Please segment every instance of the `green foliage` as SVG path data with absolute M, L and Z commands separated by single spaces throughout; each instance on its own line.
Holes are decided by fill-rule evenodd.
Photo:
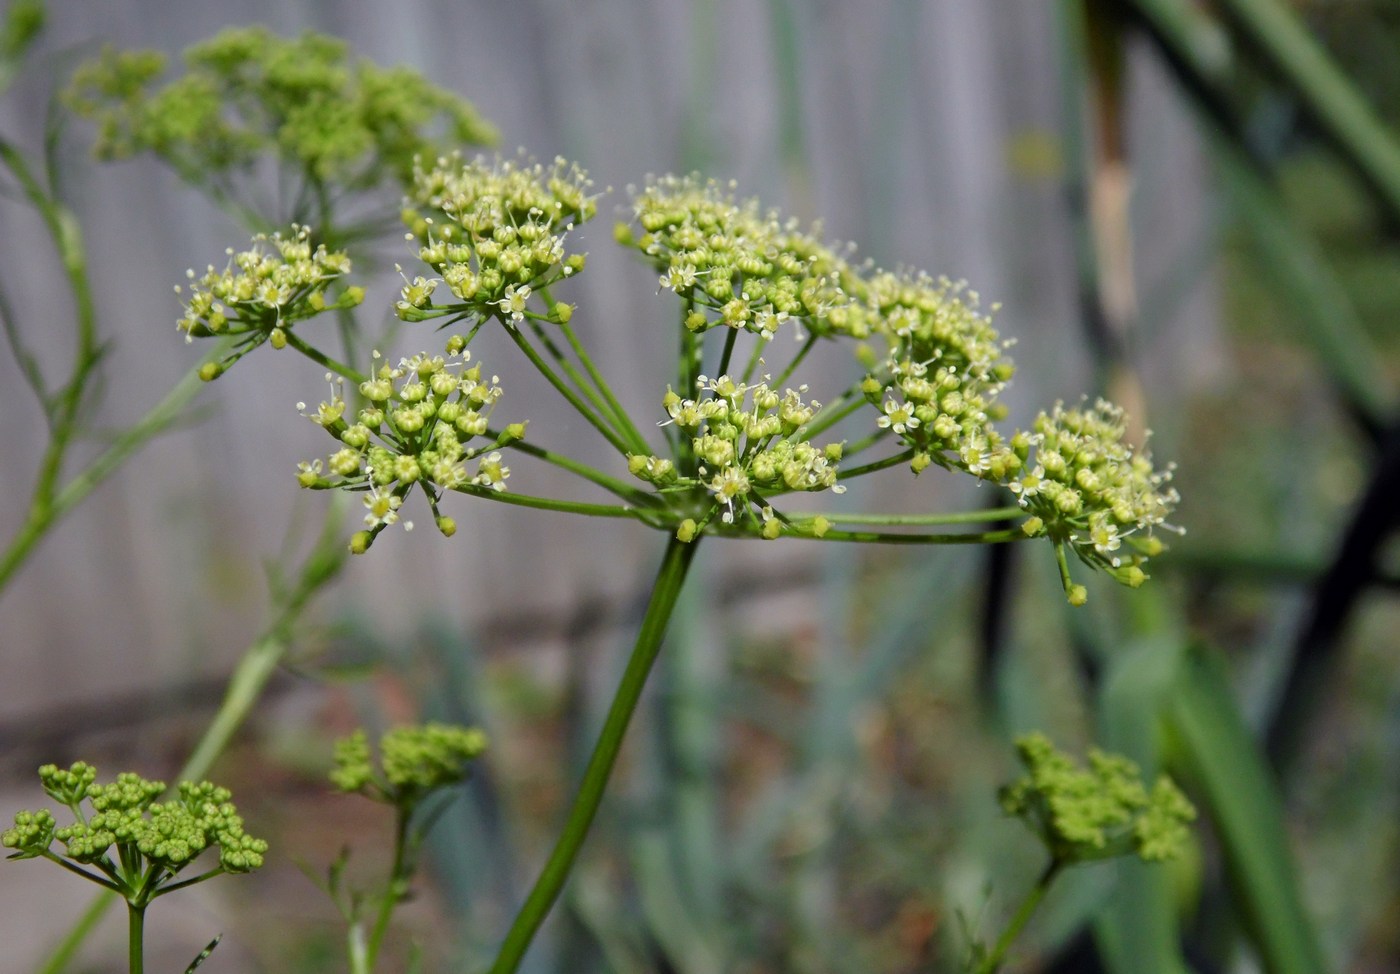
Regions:
M 389 177 L 407 185 L 417 157 L 432 158 L 461 144 L 491 144 L 497 135 L 467 101 L 426 82 L 419 74 L 405 69 L 383 69 L 364 61 L 352 61 L 343 42 L 310 32 L 293 41 L 277 37 L 263 27 L 229 30 L 185 52 L 186 74 L 160 87 L 156 86 L 167 65 L 159 53 L 107 51 L 75 75 L 67 100 L 74 111 L 97 122 L 99 132 L 95 150 L 101 159 L 120 159 L 151 151 L 191 182 L 224 180 L 230 173 L 249 168 L 262 154 L 270 154 L 316 181 L 361 190 Z
M 7 7 L 0 25 L 0 92 L 5 89 L 18 71 L 25 54 L 43 29 L 47 15 L 43 0 L 15 0 Z

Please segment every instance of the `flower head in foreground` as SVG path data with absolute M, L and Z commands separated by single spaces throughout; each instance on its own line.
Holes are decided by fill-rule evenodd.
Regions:
M 156 800 L 165 790 L 165 784 L 125 772 L 108 784 L 97 784 L 95 768 L 80 762 L 65 770 L 49 764 L 38 771 L 46 792 L 72 812 L 74 823 L 59 828 L 51 811 L 17 813 L 14 827 L 0 835 L 0 845 L 15 850 L 11 858 L 64 858 L 83 866 L 95 867 L 109 882 L 80 868 L 84 875 L 145 903 L 209 848 L 218 849 L 218 872 L 248 872 L 261 866 L 268 843 L 247 834 L 228 790 L 209 783 L 182 782 L 175 798 L 162 802 Z M 65 845 L 62 854 L 50 850 L 55 840 Z
M 358 287 L 342 288 L 337 296 L 328 300 L 326 291 L 351 271 L 350 259 L 343 253 L 327 251 L 323 244 L 312 248 L 310 228 L 294 225 L 291 235 L 257 235 L 248 251 L 228 251 L 229 260 L 222 271 L 209 264 L 204 276 L 188 270 L 189 285 L 184 314 L 176 324 L 190 342 L 194 337 L 233 336 L 239 338 L 233 353 L 217 365 L 211 364 L 201 374 L 204 379 L 215 378 L 246 353 L 266 341 L 279 349 L 287 344 L 289 332 L 296 323 L 333 309 L 354 307 L 363 300 L 363 290 Z M 184 296 L 186 288 L 176 285 L 176 293 Z
M 683 476 L 672 461 L 653 456 L 632 455 L 628 467 L 634 475 L 662 489 L 705 491 L 712 503 L 699 522 L 690 522 L 684 532 L 692 537 L 717 514 L 723 524 L 749 528 L 766 538 L 776 538 L 783 532 L 785 521 L 776 517 L 768 499 L 788 492 L 845 491 L 837 482 L 836 462 L 842 453 L 839 442 L 819 449 L 805 440 L 805 427 L 821 404 L 802 400 L 805 387 L 777 392 L 764 381 L 750 385 L 722 375 L 714 379 L 699 377 L 697 399 L 683 399 L 672 391 L 664 398 L 663 407 L 688 442 L 695 461 L 695 475 Z
M 438 160 L 431 168 L 416 168 L 413 190 L 404 217 L 418 246 L 418 256 L 435 276 L 408 281 L 396 310 L 405 321 L 444 316 L 486 318 L 498 316 L 513 325 L 529 314 L 530 296 L 583 269 L 584 254 L 568 250 L 567 237 L 575 225 L 591 218 L 596 211 L 595 197 L 589 194 L 592 184 L 584 171 L 559 159 L 551 166 L 505 160 L 464 162 L 456 156 Z M 551 305 L 545 319 L 566 320 L 570 310 L 565 305 Z M 440 287 L 453 296 L 445 304 L 434 303 Z
M 1042 734 L 1034 733 L 1018 739 L 1016 747 L 1027 774 L 1001 791 L 1001 803 L 1007 814 L 1018 817 L 1044 842 L 1052 857 L 1063 866 L 1131 853 L 1148 862 L 1175 858 L 1189 839 L 1188 825 L 1195 817 L 1195 808 L 1168 777 L 1160 776 L 1150 790 L 1143 784 L 1138 766 L 1124 757 L 1091 750 L 1087 769 L 1079 767 Z
M 342 445 L 323 463 L 320 459 L 300 464 L 298 480 L 303 487 L 318 489 L 338 488 L 364 492 L 366 531 L 356 535 L 351 548 L 363 552 L 382 529 L 399 521 L 399 508 L 416 485 L 427 497 L 434 514 L 444 491 L 503 491 L 510 472 L 497 448 L 524 437 L 525 424 L 513 424 L 494 434 L 487 427 L 502 390 L 497 376 L 484 376 L 480 365 L 473 365 L 460 337 L 448 341 L 445 355 L 418 354 L 393 365 L 381 363 L 358 388 L 367 404 L 349 422 L 345 416 L 347 407 L 338 382 L 331 379 L 331 396 L 313 412 L 300 405 L 310 419 L 333 435 Z M 449 535 L 451 521 L 438 515 L 437 524 Z M 470 445 L 477 438 L 484 438 L 482 445 Z
M 377 768 L 368 739 L 362 730 L 336 742 L 331 782 L 344 792 L 357 792 L 390 804 L 410 806 L 419 802 L 431 792 L 463 782 L 470 776 L 471 762 L 485 751 L 488 740 L 480 729 L 431 722 L 424 725 L 403 726 L 387 731 L 380 740 L 380 758 Z
M 1049 537 L 1057 546 L 1068 545 L 1085 564 L 1105 570 L 1125 584 L 1135 587 L 1147 578 L 1140 565 L 1163 548 L 1152 530 L 1164 527 L 1179 498 L 1169 485 L 1172 469 L 1156 470 L 1146 450 L 1133 451 L 1123 440 L 1126 428 L 1122 409 L 1101 399 L 1091 408 L 1066 409 L 1062 404 L 1038 417 L 1030 434 L 1018 433 L 1011 442 L 1023 465 L 1007 482 L 1021 506 L 1031 515 L 1024 526 L 1028 535 Z M 1072 601 L 1078 588 L 1068 586 Z
M 672 291 L 695 306 L 685 326 L 696 333 L 720 326 L 745 330 L 770 340 L 785 322 L 821 335 L 842 334 L 865 337 L 864 316 L 848 314 L 845 286 L 855 275 L 844 258 L 790 221 L 784 222 L 773 212 L 761 212 L 756 200 L 737 202 L 729 189 L 694 176 L 655 178 L 634 195 L 634 212 L 640 235 L 624 224 L 616 231 L 620 242 L 637 248 L 660 273 L 660 287 Z

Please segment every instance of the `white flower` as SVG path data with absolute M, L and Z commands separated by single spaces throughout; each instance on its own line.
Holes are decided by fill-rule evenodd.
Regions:
M 506 288 L 503 298 L 496 302 L 502 312 L 509 315 L 512 321 L 518 322 L 523 319 L 527 304 L 532 292 L 528 285 L 511 285 Z
M 392 525 L 399 520 L 398 512 L 403 500 L 395 494 L 385 492 L 372 484 L 364 499 L 364 503 L 368 511 L 364 519 L 365 525 L 372 529 L 382 525 Z
M 919 426 L 920 422 L 913 412 L 913 408 L 906 403 L 898 402 L 891 398 L 884 403 L 884 415 L 877 420 L 877 426 L 881 428 L 891 428 L 897 434 L 902 434 Z

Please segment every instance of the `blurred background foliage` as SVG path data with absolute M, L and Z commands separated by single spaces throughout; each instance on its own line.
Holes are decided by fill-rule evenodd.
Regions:
M 1095 0 L 818 4 L 516 5 L 455 15 L 424 1 L 404 31 L 427 77 L 472 97 L 510 142 L 576 156 L 604 182 L 699 166 L 827 225 L 877 259 L 967 276 L 1003 309 L 1032 399 L 1109 392 L 1156 431 L 1156 455 L 1177 460 L 1184 535 L 1137 593 L 1097 584 L 1085 609 L 1067 609 L 1051 566 L 1015 547 L 986 551 L 706 550 L 595 831 L 527 971 L 773 974 L 955 970 L 972 934 L 990 936 L 1041 865 L 1036 844 L 997 811 L 994 788 L 1012 774 L 1010 735 L 1034 727 L 1081 747 L 1094 741 L 1176 774 L 1204 811 L 1193 855 L 1169 868 L 1083 867 L 1053 893 L 1011 964 L 1020 971 L 1377 972 L 1400 968 L 1400 694 L 1394 532 L 1400 495 L 1400 0 Z M 218 765 L 248 819 L 290 856 L 186 916 L 192 944 L 223 928 L 222 970 L 340 970 L 338 921 L 288 859 L 319 872 L 349 840 L 356 870 L 382 860 L 388 821 L 323 786 L 331 739 L 355 724 L 443 718 L 484 725 L 494 744 L 483 772 L 434 833 L 422 889 L 394 937 L 398 959 L 422 943 L 428 971 L 488 960 L 570 797 L 638 615 L 652 538 L 567 535 L 567 569 L 609 565 L 586 584 L 540 572 L 548 535 L 509 518 L 454 540 L 515 555 L 501 580 L 461 578 L 450 554 L 376 551 L 314 612 L 251 722 Z M 116 531 L 70 524 L 0 605 L 11 685 L 0 730 L 6 802 L 41 759 L 178 768 L 220 694 L 232 650 L 211 636 L 257 613 L 256 565 L 274 546 L 237 533 L 260 503 L 258 476 L 289 494 L 296 439 L 244 446 L 243 433 L 273 420 L 228 403 L 203 428 L 221 442 L 194 481 L 231 505 L 220 520 L 163 492 L 161 514 Z M 137 618 L 109 652 L 133 680 L 103 670 L 91 631 L 33 620 L 62 609 L 64 561 L 126 549 L 161 522 L 229 574 L 218 595 L 176 588 L 177 602 L 199 606 L 178 623 Z M 383 20 L 353 4 L 183 12 L 152 38 L 135 3 L 106 14 L 117 39 L 176 50 L 207 28 L 265 18 L 286 34 L 306 26 L 384 46 Z M 160 241 L 184 263 L 148 261 L 136 286 L 158 293 L 229 232 L 158 178 L 139 190 L 169 196 L 187 224 Z M 62 889 L 29 889 L 13 864 L 0 873 L 7 943 L 65 929 Z M 34 265 L 17 219 L 0 252 L 17 319 L 35 307 L 19 286 Z M 607 99 L 653 82 L 662 92 L 633 126 L 608 120 Z M 651 293 L 645 274 L 600 270 L 596 288 Z M 73 663 L 56 683 L 33 660 L 70 644 Z M 481 65 L 423 39 L 457 28 Z M 654 317 L 649 305 L 629 299 L 602 305 L 617 321 Z M 56 30 L 66 44 L 104 35 L 70 16 Z M 77 210 L 113 185 L 75 176 Z M 35 112 L 11 110 L 5 132 L 33 136 Z M 39 106 L 50 89 L 37 77 L 13 96 Z M 7 419 L 7 456 L 25 456 L 23 430 Z M 115 970 L 90 946 L 73 970 Z M 165 305 L 135 305 L 124 316 L 174 319 Z M 47 62 L 58 75 L 76 58 L 56 41 Z M 120 619 L 130 590 L 95 597 Z M 366 599 L 396 577 L 409 595 Z M 19 387 L 4 373 L 6 413 Z

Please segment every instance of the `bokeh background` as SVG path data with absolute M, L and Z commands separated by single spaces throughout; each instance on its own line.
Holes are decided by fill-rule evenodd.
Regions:
M 959 916 L 986 935 L 1037 868 L 1036 847 L 999 816 L 994 787 L 1011 772 L 1009 733 L 1044 725 L 1074 744 L 1103 739 L 1101 679 L 1114 653 L 1153 640 L 1206 642 L 1225 661 L 1243 720 L 1264 743 L 1287 714 L 1299 747 L 1274 765 L 1303 897 L 1331 970 L 1386 970 L 1396 965 L 1397 668 L 1384 539 L 1393 526 L 1395 321 L 1400 302 L 1396 196 L 1383 179 L 1400 103 L 1400 2 L 1325 0 L 1268 4 L 1294 16 L 1373 113 L 1379 156 L 1356 155 L 1242 29 L 1233 4 L 1189 6 L 1176 50 L 1169 4 L 995 0 L 449 2 L 58 0 L 24 77 L 0 100 L 0 137 L 35 152 L 55 89 L 104 44 L 177 52 L 229 25 L 328 32 L 380 65 L 406 65 L 469 99 L 501 130 L 504 150 L 577 160 L 609 194 L 583 232 L 591 262 L 571 293 L 577 325 L 636 416 L 660 414 L 674 310 L 649 273 L 612 245 L 610 225 L 647 174 L 699 170 L 808 222 L 878 263 L 966 279 L 1015 339 L 1014 421 L 1061 400 L 1109 391 L 1152 430 L 1155 456 L 1177 460 L 1184 536 L 1160 562 L 1151 597 L 1094 586 L 1090 608 L 1069 613 L 1048 551 L 910 551 L 793 544 L 711 543 L 584 863 L 530 962 L 530 971 L 918 971 L 948 968 L 966 944 Z M 362 869 L 381 859 L 388 822 L 322 786 L 332 738 L 355 725 L 440 716 L 483 724 L 496 744 L 482 774 L 444 819 L 394 950 L 422 942 L 432 971 L 486 955 L 546 850 L 630 639 L 662 543 L 644 527 L 460 501 L 457 538 L 390 532 L 309 607 L 288 662 L 215 771 L 278 854 L 264 873 L 161 902 L 151 913 L 152 970 L 175 970 L 222 930 L 211 971 L 338 971 L 338 919 L 297 865 L 317 874 L 348 841 Z M 86 758 L 105 770 L 173 776 L 216 708 L 231 670 L 268 621 L 272 560 L 310 545 L 327 498 L 295 490 L 295 465 L 322 447 L 294 405 L 322 393 L 315 367 L 272 357 L 212 384 L 183 425 L 148 446 L 50 534 L 0 596 L 0 814 L 37 803 L 33 766 Z M 170 286 L 244 241 L 245 232 L 151 159 L 100 166 L 86 156 L 92 132 L 75 122 L 59 143 L 67 200 L 83 222 L 109 355 L 91 455 L 193 367 Z M 59 375 L 71 350 L 70 305 L 39 220 L 11 195 L 0 200 L 0 275 L 10 315 L 44 367 Z M 52 867 L 0 865 L 0 969 L 36 971 L 89 896 Z M 1258 970 L 1209 827 L 1178 893 L 1205 970 Z M 13 356 L 0 354 L 0 539 L 20 525 L 47 432 Z M 1084 919 L 1113 892 L 1113 875 L 1095 872 L 1052 900 L 1017 961 L 1026 971 L 1084 962 Z M 502 344 L 488 358 L 538 442 L 596 450 Z M 991 501 L 933 473 L 851 491 L 849 501 L 875 509 L 948 510 Z M 81 951 L 75 971 L 121 970 L 116 923 Z M 364 306 L 387 308 L 398 292 L 391 250 Z M 519 463 L 515 476 L 547 493 L 548 475 Z

